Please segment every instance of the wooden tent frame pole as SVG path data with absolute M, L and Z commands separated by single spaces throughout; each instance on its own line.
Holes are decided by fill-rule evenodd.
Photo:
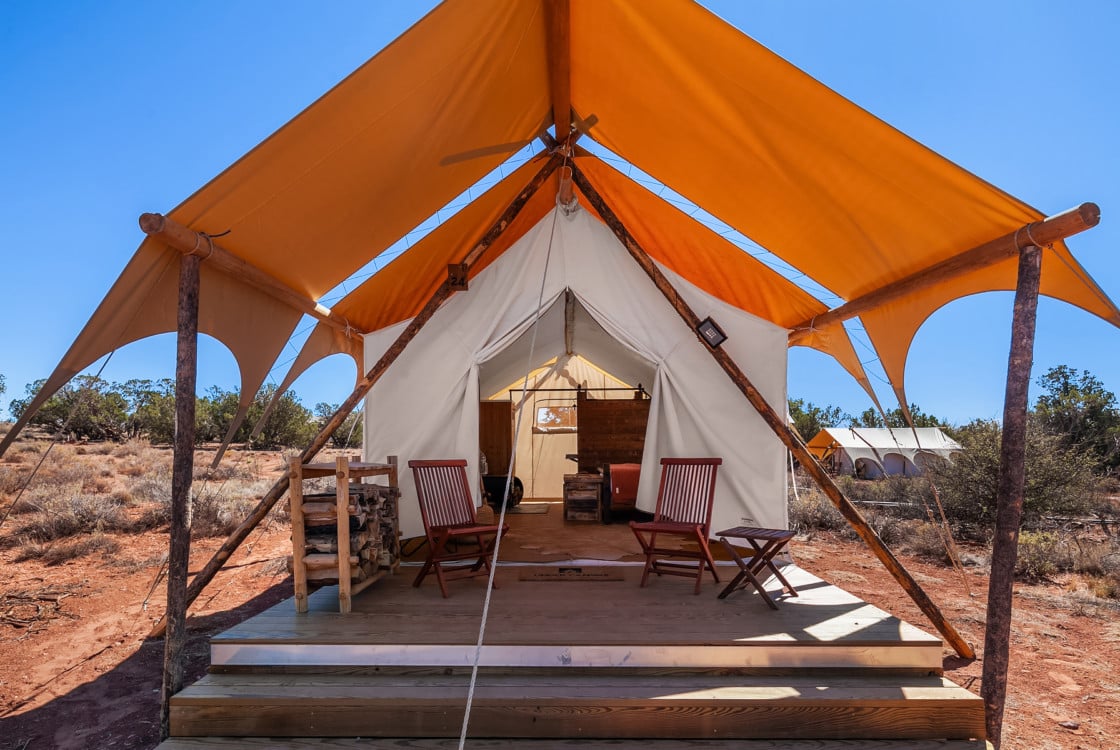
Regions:
M 462 263 L 449 268 L 449 279 L 441 284 L 426 303 L 382 356 L 357 384 L 351 394 L 338 408 L 300 455 L 301 462 L 306 462 L 315 456 L 326 444 L 330 437 L 382 376 L 440 307 L 455 291 L 464 289 L 468 270 L 478 261 L 522 210 L 529 200 L 560 165 L 563 157 L 555 153 L 542 165 L 541 169 L 509 205 L 498 219 L 466 255 Z M 187 605 L 193 602 L 248 535 L 263 519 L 289 487 L 289 477 L 286 471 L 238 527 L 234 530 L 209 561 L 192 580 L 187 590 Z M 164 632 L 164 620 L 160 619 L 150 634 L 156 638 Z
M 170 732 L 170 698 L 183 688 L 185 670 L 186 614 L 188 603 L 187 584 L 191 528 L 191 496 L 194 462 L 200 262 L 200 256 L 189 254 L 181 257 L 178 294 L 174 448 L 171 496 L 166 610 L 167 636 L 165 640 L 161 700 L 160 727 L 161 738 L 166 739 Z
M 777 436 L 799 461 L 853 528 L 956 652 L 963 658 L 974 658 L 975 652 L 946 619 L 918 583 L 886 546 L 881 539 L 783 419 L 769 404 L 734 361 L 723 349 L 710 347 L 700 339 L 703 345 Z M 573 178 L 592 206 L 689 327 L 695 333 L 701 321 L 577 166 L 573 166 Z
M 1020 252 L 1005 395 L 999 474 L 997 490 L 997 512 L 993 542 L 988 597 L 981 690 L 985 705 L 985 715 L 988 740 L 998 749 L 1000 744 L 1007 686 L 1014 575 L 1025 488 L 1025 459 L 1028 395 L 1032 365 L 1043 250 L 1029 245 Z
M 549 71 L 549 86 L 556 140 L 562 143 L 566 142 L 571 131 L 570 72 L 571 67 L 570 52 L 570 0 L 545 0 L 544 6 L 547 32 L 547 55 Z
M 969 272 L 1018 256 L 1022 250 L 1037 245 L 1048 245 L 1096 226 L 1100 220 L 1100 209 L 1095 203 L 1087 202 L 1064 212 L 1021 227 L 1015 231 L 949 258 L 926 269 L 922 270 L 796 325 L 790 333 L 790 345 L 796 344 L 808 336 L 812 329 L 847 320 L 875 308 Z

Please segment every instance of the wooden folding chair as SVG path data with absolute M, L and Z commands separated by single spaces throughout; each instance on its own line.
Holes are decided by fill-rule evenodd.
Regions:
M 435 571 L 444 599 L 448 597 L 447 580 L 489 575 L 494 549 L 498 539 L 509 531 L 509 525 L 481 525 L 477 523 L 475 507 L 470 493 L 466 470 L 467 461 L 461 460 L 413 460 L 408 463 L 414 474 L 416 489 L 428 544 L 428 554 L 423 566 L 413 583 L 418 588 L 429 572 Z M 452 566 L 445 571 L 442 563 L 473 559 L 475 563 L 469 566 Z M 462 544 L 477 544 L 477 550 L 461 550 Z
M 650 573 L 695 577 L 695 594 L 699 593 L 704 571 L 709 570 L 718 584 L 719 580 L 708 543 L 717 471 L 722 462 L 722 458 L 661 458 L 662 471 L 654 518 L 651 522 L 631 522 L 630 526 L 638 541 L 646 558 L 641 583 L 642 588 L 646 585 Z M 695 543 L 697 549 L 682 549 L 659 544 L 658 537 L 669 537 Z M 697 560 L 694 564 L 682 560 Z

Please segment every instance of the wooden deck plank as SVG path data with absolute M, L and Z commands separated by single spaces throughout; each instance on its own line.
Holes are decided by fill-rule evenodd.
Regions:
M 786 570 L 801 596 L 782 600 L 779 611 L 769 610 L 759 596 L 743 593 L 719 601 L 717 585 L 698 597 L 676 587 L 638 587 L 639 568 L 623 566 L 625 581 L 555 581 L 522 580 L 521 572 L 535 568 L 508 567 L 500 570 L 501 587 L 493 595 L 480 664 L 495 667 L 599 666 L 809 669 L 855 668 L 941 670 L 942 641 L 791 565 Z M 483 600 L 483 586 L 456 585 L 450 599 L 442 599 L 437 587 L 415 589 L 409 575 L 390 576 L 355 599 L 352 613 L 338 614 L 333 587 L 312 594 L 309 613 L 297 614 L 291 602 L 283 602 L 212 639 L 211 660 L 215 666 L 466 666 L 473 663 Z
M 716 700 L 879 701 L 903 698 L 918 700 L 973 700 L 976 696 L 943 677 L 825 676 L 821 675 L 741 676 L 694 674 L 661 675 L 629 674 L 596 674 L 592 682 L 586 673 L 572 675 L 563 670 L 547 674 L 504 673 L 479 675 L 475 696 L 497 695 L 503 698 L 520 692 L 544 699 L 559 697 L 603 697 L 642 700 Z M 351 675 L 223 674 L 208 675 L 176 696 L 180 702 L 217 698 L 279 694 L 287 701 L 289 689 L 298 690 L 300 696 L 308 698 L 386 699 L 447 694 L 463 700 L 470 678 L 466 675 Z
M 610 674 L 592 679 L 559 671 L 547 675 L 502 674 L 481 676 L 474 693 L 471 735 L 487 737 L 655 737 L 932 738 L 968 738 L 984 734 L 983 703 L 978 697 L 940 677 L 847 676 L 825 681 L 818 676 L 751 677 L 697 674 L 662 676 Z M 395 736 L 456 736 L 460 728 L 469 681 L 467 675 L 248 675 L 211 675 L 172 698 L 172 726 L 174 735 Z
M 904 642 L 934 644 L 940 640 L 799 569 L 791 568 L 788 575 L 801 592 L 799 598 L 782 600 L 778 612 L 768 610 L 759 596 L 737 596 L 721 601 L 712 596 L 637 588 L 638 571 L 627 568 L 628 582 L 553 583 L 517 581 L 515 568 L 500 570 L 500 588 L 493 594 L 487 628 L 488 642 L 518 644 L 555 641 L 559 637 L 575 643 L 662 643 L 830 642 L 840 640 L 873 644 Z M 283 602 L 215 637 L 214 642 L 292 639 L 324 642 L 475 643 L 482 606 L 482 586 L 458 585 L 449 600 L 440 599 L 437 591 L 425 592 L 408 586 L 407 576 L 392 576 L 355 599 L 353 613 L 338 615 L 333 588 L 322 589 L 311 596 L 311 613 L 298 617 L 291 602 Z
M 507 739 L 471 738 L 469 746 L 472 750 L 611 750 L 991 750 L 990 744 L 982 740 L 833 740 L 711 739 L 698 740 L 678 739 L 635 740 L 615 739 L 607 743 L 593 739 Z M 296 738 L 194 737 L 188 738 L 172 738 L 159 745 L 155 750 L 225 750 L 233 748 L 284 750 L 453 750 L 458 747 L 458 738 Z

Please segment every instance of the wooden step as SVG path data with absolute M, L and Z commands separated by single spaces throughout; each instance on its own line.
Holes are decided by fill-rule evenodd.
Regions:
M 481 674 L 474 695 L 469 732 L 472 737 L 509 738 L 661 738 L 966 739 L 984 736 L 983 703 L 978 697 L 942 678 L 900 675 L 864 677 L 781 676 L 604 674 L 593 678 L 560 670 L 552 674 Z M 468 675 L 211 674 L 174 697 L 170 706 L 172 736 L 307 737 L 458 737 L 469 685 Z
M 471 739 L 468 745 L 469 750 L 992 750 L 991 745 L 984 740 L 740 740 L 610 740 L 608 745 L 597 739 Z M 458 747 L 458 738 L 401 739 L 389 738 L 263 738 L 203 737 L 199 738 L 172 738 L 159 745 L 155 750 L 227 750 L 231 748 L 282 750 L 454 750 Z

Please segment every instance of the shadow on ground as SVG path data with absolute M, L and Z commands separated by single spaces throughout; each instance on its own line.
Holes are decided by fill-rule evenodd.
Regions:
M 40 706 L 22 713 L 18 706 L 0 717 L 0 747 L 4 750 L 34 750 L 52 748 L 63 750 L 83 748 L 153 748 L 159 743 L 160 696 L 164 645 L 162 638 L 146 641 L 126 659 L 111 670 Z M 185 684 L 191 684 L 205 673 L 209 665 L 209 637 L 289 597 L 292 583 L 286 579 L 274 585 L 234 610 L 189 619 Z

